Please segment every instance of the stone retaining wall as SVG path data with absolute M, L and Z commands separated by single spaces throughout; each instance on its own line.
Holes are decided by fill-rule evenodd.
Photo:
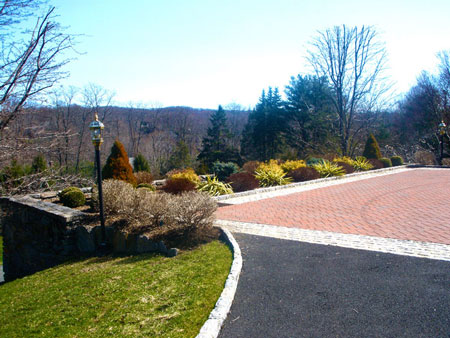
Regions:
M 88 215 L 80 211 L 40 200 L 29 196 L 0 198 L 0 220 L 3 231 L 3 266 L 5 281 L 10 281 L 62 263 L 73 258 L 96 255 L 99 253 L 101 237 L 100 226 L 87 226 L 83 224 Z M 177 249 L 167 249 L 163 242 L 156 243 L 151 241 L 148 237 L 141 235 L 128 235 L 111 227 L 107 227 L 107 246 L 113 253 L 130 254 L 149 252 L 160 252 L 172 256 L 177 255 Z

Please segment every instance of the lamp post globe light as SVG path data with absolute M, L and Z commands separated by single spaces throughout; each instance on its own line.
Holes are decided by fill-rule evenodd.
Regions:
M 438 164 L 442 165 L 443 155 L 444 136 L 446 133 L 446 125 L 443 120 L 441 122 L 438 126 L 439 137 L 440 147 L 440 163 Z
M 98 116 L 96 112 L 95 116 L 95 120 L 89 126 L 90 131 L 91 129 L 92 142 L 95 148 L 95 153 L 97 173 L 98 188 L 99 200 L 100 218 L 101 224 L 101 234 L 102 239 L 101 246 L 106 248 L 106 236 L 105 223 L 103 203 L 102 182 L 101 168 L 100 159 L 100 147 L 103 142 L 102 133 L 104 126 L 102 122 L 98 120 Z

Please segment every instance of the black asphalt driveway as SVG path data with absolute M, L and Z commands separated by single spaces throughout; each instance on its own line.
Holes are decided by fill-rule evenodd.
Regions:
M 236 295 L 231 309 L 219 337 L 444 337 L 450 337 L 450 262 L 380 253 L 241 234 L 233 234 L 241 247 L 244 261 Z

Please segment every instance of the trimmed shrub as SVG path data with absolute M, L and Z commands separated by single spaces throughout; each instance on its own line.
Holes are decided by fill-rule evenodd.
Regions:
M 195 172 L 192 168 L 185 168 L 187 169 L 177 170 L 173 170 L 167 174 L 168 179 L 179 179 L 181 178 L 186 179 L 193 183 L 195 185 L 201 182 L 200 178 Z
M 133 166 L 134 172 L 150 172 L 150 167 L 148 162 L 145 157 L 141 154 L 138 154 L 134 160 Z
M 281 168 L 287 173 L 288 173 L 294 170 L 304 167 L 306 167 L 306 165 L 305 161 L 301 160 L 289 160 L 281 164 Z
M 237 172 L 238 172 L 239 168 L 235 163 L 231 162 L 221 162 L 217 161 L 212 164 L 211 170 L 218 179 L 220 181 L 224 181 L 231 175 Z
M 380 160 L 383 164 L 384 168 L 392 167 L 392 163 L 390 159 L 388 158 L 380 158 Z
M 193 191 L 196 189 L 196 184 L 192 182 L 192 181 L 188 179 L 183 177 L 178 177 L 180 178 L 171 178 L 166 180 L 166 182 L 162 188 L 162 190 L 168 193 L 175 194 L 179 194 L 184 192 Z
M 320 174 L 314 168 L 310 167 L 302 167 L 292 171 L 287 175 L 292 178 L 294 182 L 300 182 L 312 180 L 320 178 Z
M 228 194 L 232 194 L 233 190 L 230 184 L 221 182 L 215 176 L 212 178 L 208 176 L 206 181 L 204 182 L 200 182 L 197 187 L 197 190 L 201 192 L 205 192 L 211 196 L 216 196 Z
M 392 156 L 391 159 L 392 166 L 400 166 L 404 164 L 403 159 L 401 156 Z
M 343 176 L 345 173 L 344 169 L 336 164 L 328 161 L 327 160 L 323 160 L 322 162 L 315 164 L 312 166 L 320 175 L 323 178 L 334 176 Z
M 261 164 L 261 162 L 257 161 L 249 161 L 244 164 L 242 168 L 243 170 L 244 171 L 251 174 L 254 174 L 257 169 Z
M 425 165 L 434 165 L 436 164 L 436 160 L 435 156 L 432 152 L 428 151 L 417 151 L 414 155 L 414 157 L 415 163 Z
M 79 188 L 75 187 L 71 187 L 64 189 L 59 195 L 60 200 L 63 205 L 69 207 L 73 208 L 81 206 L 85 204 L 86 203 L 86 199 L 84 194 Z
M 363 154 L 364 157 L 368 159 L 375 159 L 379 160 L 382 157 L 378 143 L 375 138 L 373 134 L 370 134 L 366 142 L 365 148 Z
M 341 163 L 345 163 L 349 164 L 353 166 L 354 160 L 347 156 L 343 156 L 341 157 L 335 157 L 332 162 L 338 163 L 339 162 Z
M 139 171 L 134 174 L 136 180 L 136 184 L 139 185 L 143 183 L 150 184 L 153 182 L 153 177 L 151 173 L 146 171 Z
M 117 139 L 111 149 L 111 152 L 102 171 L 102 175 L 103 179 L 110 179 L 121 180 L 129 183 L 136 186 L 136 180 L 133 174 L 132 168 L 129 162 L 128 156 L 123 145 Z
M 354 161 L 353 159 L 353 164 L 352 164 L 356 171 L 365 171 L 369 170 L 373 168 L 373 165 L 363 156 L 358 156 Z
M 35 173 L 42 172 L 46 170 L 47 169 L 47 165 L 45 157 L 41 154 L 40 154 L 35 157 L 34 158 L 32 162 L 32 171 Z
M 332 162 L 339 166 L 343 168 L 346 174 L 349 174 L 355 172 L 355 168 L 350 164 L 346 162 L 336 161 L 334 161 Z
M 259 166 L 255 172 L 255 177 L 259 182 L 260 186 L 263 187 L 282 185 L 288 184 L 292 182 L 292 178 L 286 177 L 286 174 L 280 166 L 276 160 L 270 160 L 269 163 L 263 163 Z
M 259 182 L 255 177 L 253 174 L 246 172 L 240 172 L 230 175 L 227 180 L 227 181 L 231 186 L 234 192 L 239 192 L 251 190 L 255 189 L 259 187 Z
M 372 167 L 373 170 L 380 169 L 384 168 L 384 165 L 382 161 L 378 159 L 368 159 L 369 163 L 373 166 Z

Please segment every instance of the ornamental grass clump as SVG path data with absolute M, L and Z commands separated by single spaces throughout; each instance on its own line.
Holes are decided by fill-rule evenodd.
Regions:
M 356 171 L 365 171 L 369 170 L 373 168 L 373 166 L 366 158 L 362 156 L 357 156 L 353 162 L 353 167 L 354 167 Z
M 256 169 L 255 174 L 255 178 L 258 180 L 261 187 L 267 187 L 272 186 L 285 185 L 291 183 L 292 181 L 291 177 L 286 177 L 286 174 L 276 160 L 271 160 L 267 163 L 263 163 Z
M 200 182 L 197 186 L 197 190 L 201 192 L 205 192 L 211 196 L 216 196 L 228 194 L 232 194 L 233 190 L 230 184 L 219 181 L 217 177 L 213 177 L 207 176 L 207 180 L 203 182 Z
M 342 176 L 345 174 L 345 170 L 340 166 L 334 163 L 330 162 L 326 160 L 324 160 L 319 163 L 312 165 L 312 166 L 320 175 L 323 178 L 334 176 Z
M 304 167 L 306 167 L 306 165 L 305 161 L 301 160 L 287 160 L 287 161 L 281 164 L 281 168 L 287 173 L 289 173 L 294 170 Z

